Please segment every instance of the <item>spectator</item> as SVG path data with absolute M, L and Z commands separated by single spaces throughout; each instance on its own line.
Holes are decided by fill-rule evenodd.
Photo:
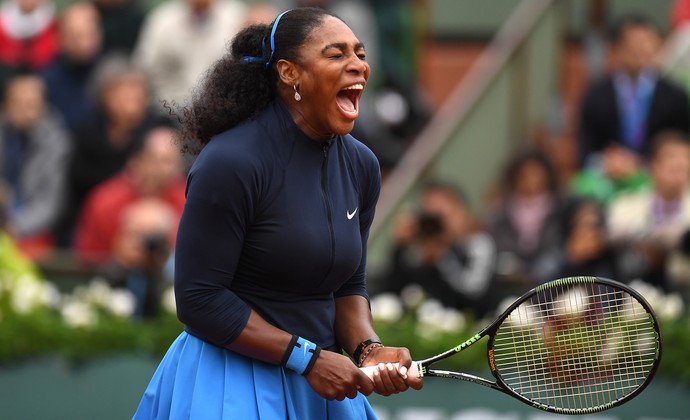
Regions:
M 436 299 L 446 306 L 470 311 L 477 315 L 481 316 L 494 307 L 487 301 L 489 287 L 493 280 L 495 257 L 495 246 L 489 235 L 477 229 L 463 193 L 453 185 L 441 183 L 429 183 L 423 189 L 419 205 L 419 212 L 414 215 L 403 215 L 397 222 L 396 235 L 391 268 L 383 280 L 382 291 L 399 293 L 409 284 L 419 284 L 430 298 Z
M 55 17 L 55 6 L 51 0 L 5 0 L 0 6 L 0 87 L 11 77 L 18 72 L 33 71 L 42 69 L 52 62 L 56 56 L 59 48 L 57 23 Z
M 156 198 L 148 197 L 130 203 L 120 214 L 114 239 L 111 259 L 106 271 L 115 284 L 128 288 L 136 298 L 135 316 L 152 317 L 158 314 L 160 297 L 165 282 L 172 279 L 165 279 L 165 266 L 171 259 L 172 249 L 169 239 L 171 233 L 176 226 L 178 218 L 176 210 L 171 208 L 168 204 Z
M 66 132 L 60 121 L 46 106 L 44 97 L 45 87 L 41 79 L 33 75 L 16 76 L 9 81 L 4 98 L 0 120 L 0 175 L 6 188 L 7 227 L 14 236 L 20 247 L 30 258 L 41 258 L 51 248 L 54 241 L 51 234 L 64 203 L 66 184 L 66 171 L 70 150 L 70 143 Z
M 672 129 L 687 133 L 690 129 L 690 102 L 686 93 L 659 74 L 657 66 L 662 40 L 661 34 L 649 20 L 641 16 L 626 16 L 615 26 L 612 39 L 616 66 L 611 73 L 591 84 L 584 96 L 580 112 L 579 144 L 582 163 L 597 168 L 604 166 L 601 170 L 605 174 L 609 173 L 607 154 L 612 147 L 619 156 L 615 159 L 630 175 L 634 173 L 648 156 L 650 139 L 662 131 Z M 600 154 L 604 154 L 604 159 L 599 159 Z
M 144 135 L 150 128 L 159 123 L 159 118 L 151 109 L 147 79 L 142 72 L 131 66 L 127 59 L 119 55 L 106 58 L 95 72 L 95 90 L 98 103 L 98 108 L 93 119 L 78 129 L 74 139 L 74 155 L 70 163 L 68 178 L 68 183 L 70 190 L 70 201 L 60 226 L 61 246 L 71 245 L 73 225 L 85 198 L 92 188 L 122 169 L 127 159 L 138 147 Z
M 607 205 L 619 195 L 631 193 L 648 188 L 650 183 L 649 175 L 641 161 L 624 148 L 619 146 L 608 146 L 599 156 L 601 165 L 597 168 L 593 167 L 585 167 L 576 172 L 569 182 L 569 187 L 574 195 L 593 198 L 603 205 Z
M 88 90 L 91 77 L 101 57 L 102 35 L 98 12 L 91 3 L 79 2 L 71 5 L 63 12 L 60 22 L 60 30 L 61 52 L 57 59 L 43 74 L 48 90 L 48 100 L 59 109 L 62 114 L 69 129 L 73 133 L 93 117 L 94 104 Z
M 181 215 L 185 199 L 185 180 L 182 172 L 181 155 L 173 143 L 173 131 L 169 128 L 155 128 L 147 134 L 139 150 L 135 150 L 129 158 L 122 171 L 95 187 L 86 200 L 77 226 L 75 238 L 75 249 L 80 259 L 91 263 L 102 263 L 111 259 L 118 227 L 111 221 L 119 219 L 126 206 L 145 197 L 154 197 L 167 204 L 173 212 L 176 225 Z M 173 246 L 176 229 L 170 229 L 166 236 L 168 245 Z
M 526 151 L 514 157 L 507 169 L 503 189 L 499 194 L 498 201 L 488 220 L 488 230 L 496 243 L 497 251 L 497 280 L 502 282 L 502 292 L 508 295 L 520 294 L 527 288 L 534 286 L 538 279 L 535 273 L 535 263 L 554 247 L 561 245 L 561 236 L 560 223 L 565 199 L 561 196 L 553 167 L 544 154 L 538 151 Z
M 558 246 L 552 248 L 546 252 L 543 258 L 536 262 L 535 267 L 539 283 L 565 277 L 580 276 L 599 276 L 612 279 L 625 280 L 619 265 L 619 255 L 609 241 L 604 210 L 600 203 L 590 198 L 578 198 L 565 205 L 561 225 L 563 242 Z
M 621 247 L 629 248 L 637 257 L 629 262 L 637 265 L 625 267 L 626 271 L 630 272 L 648 282 L 663 287 L 667 287 L 665 267 L 670 250 L 678 248 L 681 237 L 690 227 L 690 195 L 687 190 L 690 183 L 690 145 L 685 134 L 673 132 L 664 132 L 655 138 L 651 151 L 650 171 L 653 187 L 648 190 L 620 197 L 611 203 L 608 217 L 611 239 Z
M 103 49 L 106 54 L 115 53 L 123 53 L 128 56 L 131 55 L 136 45 L 145 16 L 145 12 L 142 6 L 143 2 L 135 0 L 92 0 L 99 13 L 102 24 L 103 32 Z
M 135 61 L 146 71 L 153 83 L 153 89 L 156 99 L 183 103 L 202 74 L 213 63 L 222 56 L 228 43 L 244 24 L 246 15 L 246 6 L 239 0 L 173 0 L 159 4 L 147 17 L 134 53 Z

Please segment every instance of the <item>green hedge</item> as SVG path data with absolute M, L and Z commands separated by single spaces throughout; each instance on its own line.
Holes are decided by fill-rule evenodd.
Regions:
M 118 354 L 131 353 L 157 358 L 161 357 L 183 328 L 174 315 L 174 302 L 165 302 L 161 315 L 154 319 L 140 320 L 133 319 L 126 310 L 111 310 L 105 304 L 114 292 L 101 282 L 96 282 L 55 299 L 55 290 L 47 283 L 33 283 L 34 292 L 28 293 L 14 282 L 10 286 L 0 281 L 0 365 L 9 365 L 56 354 L 67 360 L 76 362 Z M 382 312 L 379 299 L 373 298 L 372 305 L 377 331 L 385 345 L 409 347 L 414 359 L 428 358 L 453 347 L 477 333 L 491 320 L 473 320 L 456 311 L 441 309 L 437 306 L 422 311 L 419 303 L 413 310 L 402 305 Z M 682 314 L 672 319 L 662 319 L 663 356 L 659 375 L 678 381 L 690 381 L 690 364 L 686 357 L 690 350 L 690 317 Z M 481 342 L 442 363 L 450 368 L 468 371 L 485 370 L 487 365 L 485 344 Z M 78 322 L 68 317 L 65 312 L 69 302 L 86 303 L 92 314 Z M 22 302 L 21 311 L 17 312 L 17 302 Z M 170 300 L 170 290 L 167 295 Z

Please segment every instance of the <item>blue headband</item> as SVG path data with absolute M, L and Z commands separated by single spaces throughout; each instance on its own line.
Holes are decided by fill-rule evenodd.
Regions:
M 280 19 L 287 13 L 293 9 L 288 9 L 277 16 L 273 24 L 270 36 L 270 44 L 271 52 L 269 57 L 267 61 L 265 61 L 265 68 L 268 69 L 273 58 L 275 50 L 275 35 Z M 242 57 L 242 60 L 249 63 L 259 63 L 263 62 L 265 55 L 265 40 L 262 40 L 262 57 L 252 57 L 248 56 Z

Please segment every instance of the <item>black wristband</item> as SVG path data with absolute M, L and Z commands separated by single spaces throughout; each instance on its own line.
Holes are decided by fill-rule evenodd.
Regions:
M 280 364 L 282 366 L 286 366 L 287 362 L 288 361 L 293 349 L 297 343 L 297 342 L 299 338 L 298 336 L 293 334 L 290 342 L 286 349 L 283 357 Z
M 358 344 L 352 355 L 352 357 L 357 365 L 359 362 L 359 360 L 365 348 L 372 344 L 376 343 L 379 344 L 383 344 L 377 339 L 368 339 Z
M 310 372 L 314 365 L 321 352 L 321 348 L 317 346 L 313 351 L 313 354 L 309 362 L 306 367 L 302 373 L 303 376 L 305 376 Z

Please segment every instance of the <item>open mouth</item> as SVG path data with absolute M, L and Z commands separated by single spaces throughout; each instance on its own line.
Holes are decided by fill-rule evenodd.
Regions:
M 336 102 L 341 111 L 348 117 L 355 118 L 358 116 L 358 107 L 360 98 L 364 88 L 364 84 L 354 84 L 339 91 L 336 97 Z

